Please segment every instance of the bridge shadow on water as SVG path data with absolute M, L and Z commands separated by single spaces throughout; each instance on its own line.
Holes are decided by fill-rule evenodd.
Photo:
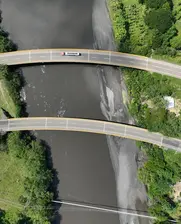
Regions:
M 19 69 L 19 66 L 21 66 L 21 68 L 34 67 L 44 65 L 55 65 L 59 64 L 64 65 L 70 64 L 75 66 L 79 66 L 81 65 L 85 67 L 86 66 L 101 66 L 101 64 L 93 63 L 84 61 L 82 62 L 77 62 L 69 61 L 71 62 L 67 61 L 68 62 L 64 61 L 60 61 L 54 62 L 56 61 L 50 62 L 52 61 L 44 62 L 43 61 L 41 62 L 23 63 L 24 64 L 16 65 L 11 65 L 11 67 L 13 67 L 15 69 Z M 111 65 L 105 64 L 102 65 L 105 66 L 109 66 Z M 113 67 L 117 67 L 119 66 L 115 66 Z

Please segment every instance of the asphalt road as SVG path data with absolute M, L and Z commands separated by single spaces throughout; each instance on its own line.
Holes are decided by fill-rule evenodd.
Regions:
M 157 133 L 150 132 L 145 129 L 140 128 L 124 124 L 117 123 L 105 121 L 99 121 L 86 119 L 70 118 L 62 118 L 40 117 L 36 117 L 32 118 L 18 118 L 14 119 L 0 120 L 0 131 L 7 131 L 30 130 L 59 130 L 87 132 L 94 133 L 110 135 L 122 137 L 137 140 L 154 144 L 163 147 L 175 150 L 181 152 L 181 140 L 167 137 Z
M 93 50 L 83 49 L 35 49 L 31 50 L 27 50 L 4 53 L 0 53 L 0 64 L 15 65 L 19 65 L 32 63 L 61 62 L 86 63 L 97 64 L 112 65 L 117 66 L 130 67 L 148 71 L 167 75 L 178 78 L 181 78 L 181 66 L 174 64 L 162 61 L 156 60 L 142 56 L 123 53 L 114 52 L 108 51 Z M 82 56 L 62 56 L 60 52 L 80 52 Z

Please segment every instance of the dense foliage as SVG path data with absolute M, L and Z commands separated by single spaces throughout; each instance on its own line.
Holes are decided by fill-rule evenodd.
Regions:
M 120 51 L 158 58 L 163 58 L 170 61 L 181 62 L 180 52 L 181 48 L 181 4 L 180 0 L 110 0 L 109 5 L 111 18 L 113 22 L 113 27 L 117 44 Z M 172 112 L 167 109 L 164 96 L 173 96 L 178 102 L 181 98 L 181 81 L 176 79 L 153 73 L 151 74 L 147 72 L 133 69 L 121 68 L 124 72 L 124 77 L 131 97 L 131 101 L 129 105 L 129 109 L 136 121 L 137 125 L 148 129 L 152 131 L 160 132 L 168 136 L 177 137 L 181 137 L 181 113 Z M 170 218 L 181 222 L 181 206 L 180 202 L 174 200 L 172 192 L 173 186 L 181 180 L 181 154 L 173 152 L 169 150 L 164 150 L 155 146 L 143 143 L 139 144 L 144 151 L 148 160 L 139 172 L 139 176 L 143 183 L 147 185 L 149 201 L 149 210 L 152 215 L 157 217 L 160 223 L 166 223 Z
M 8 34 L 1 29 L 3 28 L 0 28 L 0 52 L 3 53 L 1 52 L 6 52 L 11 51 L 16 49 L 16 47 L 13 43 L 8 37 Z
M 144 71 L 140 71 L 131 69 L 125 69 L 126 80 L 129 91 L 132 97 L 129 107 L 131 114 L 135 117 L 137 122 L 140 126 L 148 129 L 151 131 L 160 132 L 167 136 L 176 137 L 181 137 L 181 116 L 179 116 L 174 113 L 169 112 L 166 108 L 166 103 L 163 98 L 165 96 L 177 96 L 175 95 L 177 88 L 168 77 L 157 74 L 150 75 L 150 74 Z
M 148 196 L 150 200 L 151 204 L 149 210 L 151 214 L 159 218 L 160 221 L 164 221 L 166 220 L 175 218 L 176 220 L 180 216 L 181 208 L 181 203 L 178 201 L 174 201 L 172 194 L 172 187 L 176 182 L 180 181 L 181 171 L 181 153 L 177 153 L 173 151 L 169 151 L 161 150 L 160 148 L 156 147 L 153 148 L 151 145 L 141 144 L 146 152 L 148 157 L 148 161 L 143 168 L 139 169 L 139 176 L 142 181 L 147 185 L 148 191 Z
M 180 54 L 179 50 L 181 49 L 180 43 L 181 27 L 180 22 L 181 18 L 180 16 L 181 12 L 179 0 L 173 0 L 173 2 L 169 0 L 165 0 L 163 1 L 159 0 L 155 1 L 147 0 L 142 0 L 140 4 L 137 0 L 110 0 L 110 13 L 113 21 L 113 25 L 115 36 L 118 46 L 122 52 L 131 52 L 137 54 L 152 56 L 158 55 L 159 56 L 164 55 L 168 58 L 170 56 L 175 58 L 180 62 Z
M 0 87 L 1 91 L 0 102 L 0 107 L 10 114 L 10 116 L 14 117 L 18 117 L 20 115 L 21 109 L 20 91 L 22 87 L 22 79 L 18 73 L 12 69 L 5 65 L 0 65 Z
M 20 177 L 21 182 L 19 184 L 22 188 L 21 194 L 17 199 L 16 203 L 21 204 L 20 209 L 8 208 L 6 212 L 2 213 L 1 218 L 4 221 L 0 223 L 10 224 L 19 223 L 27 223 L 32 223 L 49 224 L 52 216 L 52 207 L 51 203 L 53 196 L 49 189 L 52 182 L 52 173 L 50 169 L 48 169 L 45 151 L 41 144 L 37 141 L 33 140 L 27 135 L 15 132 L 8 135 L 6 140 L 7 146 L 7 153 L 9 158 L 13 163 L 18 162 L 21 166 L 22 171 Z M 6 179 L 1 180 L 1 185 L 6 184 Z M 0 163 L 1 170 L 3 169 Z M 11 170 L 12 174 L 15 172 Z

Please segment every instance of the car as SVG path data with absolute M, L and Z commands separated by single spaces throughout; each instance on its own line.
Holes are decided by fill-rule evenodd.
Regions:
M 81 56 L 81 53 L 77 52 L 62 52 L 61 55 L 64 56 Z

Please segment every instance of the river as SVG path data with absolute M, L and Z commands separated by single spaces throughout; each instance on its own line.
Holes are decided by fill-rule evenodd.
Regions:
M 144 186 L 139 183 L 136 177 L 136 163 L 135 158 L 138 151 L 133 141 L 93 134 L 68 132 L 46 131 L 39 131 L 34 133 L 39 139 L 44 139 L 51 149 L 53 164 L 58 173 L 59 183 L 58 188 L 59 194 L 59 198 L 75 201 L 86 202 L 98 205 L 120 206 L 124 208 L 144 210 L 146 206 L 145 203 L 146 199 Z M 27 106 L 27 111 L 30 116 L 54 116 L 77 117 L 89 118 L 114 120 L 122 122 L 132 122 L 128 115 L 126 107 L 124 106 L 121 88 L 127 90 L 120 78 L 120 73 L 118 69 L 85 65 L 65 64 L 42 65 L 22 67 L 22 71 L 26 81 L 25 91 Z M 56 48 L 92 48 L 97 47 L 105 49 L 114 49 L 111 26 L 106 9 L 104 0 L 5 0 L 1 0 L 1 6 L 4 29 L 9 32 L 11 39 L 17 44 L 19 49 Z M 97 212 L 73 207 L 62 206 L 60 210 L 62 224 L 72 223 L 77 224 L 102 223 L 106 224 L 111 223 L 148 223 L 143 219 L 139 219 L 128 216 L 119 216 L 114 214 Z M 60 223 L 58 216 L 56 223 Z

